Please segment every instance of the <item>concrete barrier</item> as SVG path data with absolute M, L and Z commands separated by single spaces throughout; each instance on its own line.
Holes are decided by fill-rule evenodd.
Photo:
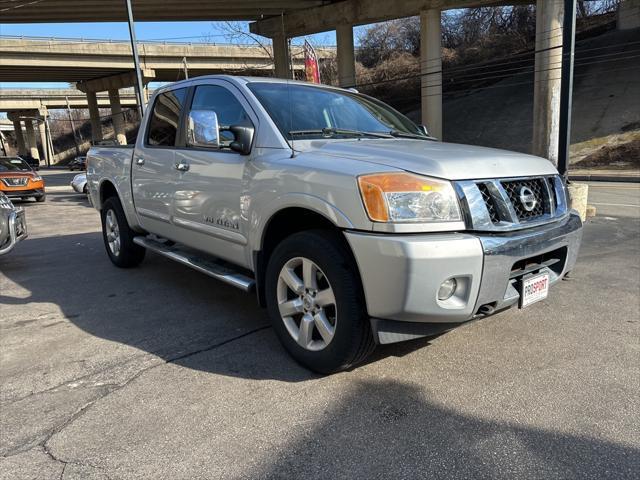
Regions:
M 568 184 L 569 193 L 571 198 L 571 207 L 579 212 L 580 217 L 583 222 L 586 220 L 587 216 L 588 188 L 588 184 L 578 183 L 573 182 Z

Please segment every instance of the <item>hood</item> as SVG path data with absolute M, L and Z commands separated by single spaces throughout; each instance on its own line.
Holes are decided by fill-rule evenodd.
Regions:
M 16 171 L 12 172 L 11 171 L 7 172 L 0 172 L 0 178 L 18 178 L 27 177 L 32 178 L 36 176 L 37 174 L 33 172 L 22 172 Z
M 551 162 L 543 158 L 515 152 L 483 147 L 421 140 L 403 139 L 373 139 L 353 140 L 320 140 L 308 142 L 302 149 L 312 153 L 324 154 L 368 162 L 430 176 L 451 180 L 465 180 L 489 178 L 500 178 L 557 174 L 557 171 Z

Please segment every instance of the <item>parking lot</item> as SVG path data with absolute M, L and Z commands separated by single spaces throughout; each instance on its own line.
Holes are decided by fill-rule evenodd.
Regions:
M 104 252 L 98 215 L 83 196 L 73 193 L 68 185 L 73 175 L 62 171 L 43 172 L 50 187 L 46 203 L 24 202 L 31 236 L 0 261 L 0 444 L 1 452 L 0 479 L 171 478 L 283 478 L 638 478 L 640 459 L 640 193 L 639 184 L 593 184 L 590 199 L 600 214 L 586 223 L 580 259 L 570 279 L 553 288 L 549 299 L 524 310 L 513 310 L 464 326 L 442 336 L 379 348 L 366 365 L 327 378 L 314 375 L 294 363 L 279 344 L 255 298 L 151 253 L 139 268 L 123 271 L 112 266 Z

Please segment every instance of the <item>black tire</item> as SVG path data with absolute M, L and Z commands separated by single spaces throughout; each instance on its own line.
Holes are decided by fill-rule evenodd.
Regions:
M 129 268 L 134 267 L 140 264 L 144 258 L 146 251 L 144 248 L 134 243 L 133 238 L 137 235 L 129 226 L 119 199 L 116 197 L 110 197 L 104 203 L 101 210 L 101 220 L 104 245 L 108 255 L 113 264 L 121 268 Z M 109 245 L 109 241 L 107 237 L 107 216 L 111 210 L 114 214 L 118 229 L 120 244 L 116 254 Z
M 318 373 L 329 374 L 345 370 L 361 362 L 374 351 L 375 345 L 357 267 L 348 247 L 337 232 L 313 230 L 294 234 L 281 242 L 275 249 L 268 262 L 265 280 L 265 289 L 268 312 L 275 331 L 284 347 L 300 364 Z M 297 257 L 302 257 L 310 260 L 318 266 L 328 281 L 334 293 L 336 319 L 334 336 L 322 350 L 312 351 L 304 348 L 297 343 L 287 329 L 279 311 L 277 292 L 278 279 L 284 264 Z
M 35 197 L 36 202 L 40 202 L 40 203 L 45 201 L 46 199 L 46 195 L 44 194 L 38 197 Z

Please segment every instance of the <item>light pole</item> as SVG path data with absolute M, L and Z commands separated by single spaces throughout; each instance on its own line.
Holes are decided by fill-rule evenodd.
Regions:
M 559 128 L 558 161 L 558 172 L 567 178 L 569 162 L 572 115 L 572 104 L 573 82 L 575 47 L 576 11 L 576 0 L 564 0 L 563 36 L 562 53 L 561 88 L 560 109 Z
M 135 29 L 131 5 L 131 0 L 125 0 L 127 11 L 128 24 L 133 55 L 134 65 L 136 73 L 136 95 L 138 103 L 138 109 L 141 120 L 145 111 L 143 88 L 144 88 L 139 59 L 136 40 Z

